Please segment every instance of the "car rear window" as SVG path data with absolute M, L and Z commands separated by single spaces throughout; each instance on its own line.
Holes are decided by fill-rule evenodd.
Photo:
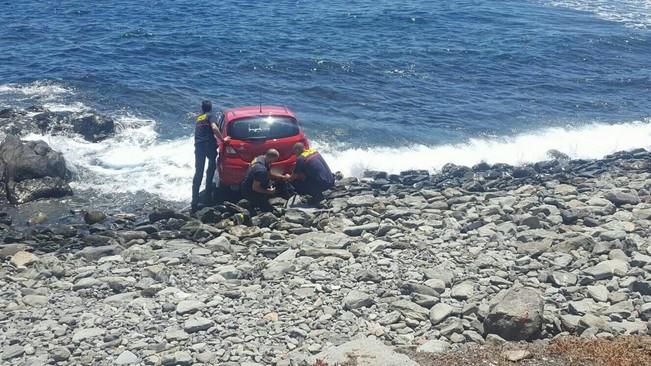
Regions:
M 231 123 L 229 126 L 228 134 L 231 138 L 240 140 L 255 139 L 276 139 L 290 137 L 299 134 L 299 128 L 296 120 L 289 117 L 267 116 L 259 116 L 239 119 Z

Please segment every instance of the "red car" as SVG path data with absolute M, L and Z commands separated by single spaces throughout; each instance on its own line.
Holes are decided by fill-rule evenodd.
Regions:
M 294 143 L 301 142 L 308 146 L 309 144 L 301 126 L 292 111 L 285 107 L 275 106 L 247 106 L 224 110 L 219 120 L 219 128 L 224 137 L 230 137 L 230 141 L 219 145 L 219 159 L 217 168 L 220 187 L 229 187 L 237 189 L 244 178 L 251 161 L 256 157 L 262 155 L 269 149 L 274 148 L 280 152 L 280 159 L 272 165 L 272 170 L 281 174 L 292 172 L 296 162 L 292 150 Z

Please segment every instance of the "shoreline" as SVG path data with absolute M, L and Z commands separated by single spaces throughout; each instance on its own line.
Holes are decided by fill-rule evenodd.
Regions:
M 639 148 L 594 160 L 570 160 L 558 153 L 553 160 L 518 166 L 479 164 L 469 168 L 447 164 L 440 172 L 408 171 L 397 175 L 369 171 L 361 178 L 343 178 L 327 197 L 326 210 L 288 208 L 281 217 L 268 214 L 253 217 L 251 226 L 236 225 L 232 218 L 239 208 L 233 204 L 199 211 L 200 222 L 179 211 L 154 207 L 135 213 L 74 210 L 71 222 L 28 226 L 2 231 L 2 294 L 0 301 L 0 325 L 8 331 L 0 337 L 2 348 L 14 351 L 2 360 L 13 366 L 29 361 L 109 365 L 119 360 L 145 364 L 206 364 L 289 365 L 312 364 L 319 358 L 331 364 L 337 361 L 336 354 L 356 338 L 376 339 L 380 344 L 365 351 L 396 356 L 392 348 L 434 353 L 453 351 L 464 345 L 501 344 L 507 341 L 550 339 L 563 335 L 606 339 L 626 334 L 651 335 L 651 153 Z

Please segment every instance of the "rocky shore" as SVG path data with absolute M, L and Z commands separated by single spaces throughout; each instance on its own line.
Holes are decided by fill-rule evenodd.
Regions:
M 35 220 L 28 226 L 17 227 L 10 214 L 0 214 L 0 344 L 2 365 L 183 365 L 206 364 L 233 365 L 314 365 L 319 359 L 331 365 L 354 360 L 359 365 L 418 365 L 413 358 L 398 352 L 441 353 L 471 344 L 500 344 L 507 341 L 544 342 L 563 335 L 608 339 L 623 335 L 651 335 L 651 153 L 644 150 L 617 153 L 600 160 L 570 160 L 556 151 L 548 161 L 518 167 L 482 164 L 471 167 L 448 165 L 440 172 L 410 171 L 397 175 L 368 171 L 364 178 L 341 178 L 321 209 L 306 208 L 275 199 L 277 213 L 258 215 L 242 225 L 237 202 L 200 210 L 195 218 L 179 210 L 160 208 L 145 212 L 100 212 L 89 206 L 84 212 L 74 212 L 77 222 L 48 224 Z

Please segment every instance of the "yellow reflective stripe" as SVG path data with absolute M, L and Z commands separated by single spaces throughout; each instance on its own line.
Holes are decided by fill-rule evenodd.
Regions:
M 199 115 L 196 120 L 197 122 L 201 122 L 205 120 L 206 120 L 207 116 L 206 114 L 201 114 L 203 115 Z
M 318 152 L 314 149 L 309 149 L 304 151 L 303 151 L 300 156 L 305 158 Z

